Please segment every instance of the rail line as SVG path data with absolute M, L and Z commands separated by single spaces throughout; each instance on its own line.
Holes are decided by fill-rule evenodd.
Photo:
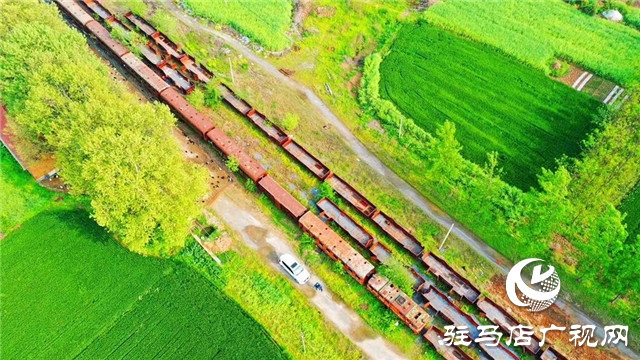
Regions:
M 112 37 L 105 25 L 118 28 L 122 31 L 133 31 L 96 0 L 83 0 L 81 4 L 73 0 L 54 0 L 56 4 L 76 22 L 90 36 L 94 37 L 151 91 L 170 107 L 179 118 L 189 124 L 226 157 L 236 159 L 242 172 L 281 209 L 297 222 L 301 229 L 314 239 L 318 247 L 334 260 L 342 264 L 347 273 L 374 295 L 415 333 L 422 335 L 432 345 L 435 335 L 443 334 L 431 326 L 425 331 L 436 315 L 455 325 L 468 323 L 477 327 L 478 321 L 464 312 L 443 293 L 430 283 L 417 287 L 426 305 L 422 306 L 385 277 L 377 273 L 375 266 L 365 258 L 318 216 L 304 206 L 268 174 L 264 167 L 213 123 L 210 119 L 191 106 L 182 95 L 194 90 L 192 81 L 207 83 L 213 79 L 213 74 L 201 65 L 143 19 L 129 13 L 125 17 L 150 40 L 141 47 L 141 54 L 154 70 Z M 238 96 L 226 85 L 220 83 L 219 88 L 225 102 L 248 119 L 286 152 L 322 181 L 326 181 L 350 204 L 379 227 L 418 260 L 424 262 L 428 269 L 463 299 L 477 306 L 489 303 L 471 283 L 441 259 L 430 253 L 424 254 L 424 248 L 412 234 L 380 210 L 348 183 L 339 177 L 264 115 Z M 364 228 L 348 217 L 334 204 L 327 201 L 322 202 L 324 216 L 335 221 L 379 260 L 391 256 L 391 252 L 373 239 L 369 239 Z M 515 354 L 501 344 L 496 347 L 488 347 L 480 343 L 476 350 L 492 359 L 518 358 Z M 510 315 L 502 308 L 491 301 L 491 309 L 485 307 L 488 319 L 500 326 L 510 326 L 505 321 Z M 550 346 L 544 351 L 539 347 L 525 348 L 540 358 L 553 354 L 559 359 L 565 359 Z M 447 359 L 464 359 L 459 350 L 433 345 Z M 89 13 L 93 13 L 103 24 L 93 18 Z

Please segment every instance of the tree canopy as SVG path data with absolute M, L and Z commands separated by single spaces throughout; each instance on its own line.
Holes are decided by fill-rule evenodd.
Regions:
M 145 254 L 166 254 L 175 252 L 182 247 L 191 227 L 191 220 L 200 210 L 199 202 L 206 191 L 206 176 L 203 170 L 185 161 L 172 134 L 175 119 L 166 106 L 160 104 L 140 103 L 125 85 L 113 80 L 107 68 L 89 49 L 82 35 L 67 26 L 59 16 L 55 6 L 33 1 L 27 6 L 23 0 L 6 2 L 0 15 L 0 97 L 15 121 L 20 134 L 40 145 L 43 150 L 55 153 L 62 176 L 74 194 L 85 195 L 91 199 L 92 215 L 98 223 L 117 235 L 121 242 L 133 251 Z

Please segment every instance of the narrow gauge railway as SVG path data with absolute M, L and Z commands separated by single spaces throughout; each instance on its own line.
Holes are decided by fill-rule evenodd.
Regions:
M 238 160 L 239 166 L 245 175 L 257 184 L 258 188 L 269 196 L 275 204 L 298 222 L 299 226 L 313 238 L 318 246 L 334 260 L 340 262 L 348 273 L 357 281 L 362 284 L 401 319 L 414 333 L 421 334 L 431 321 L 427 308 L 456 319 L 467 319 L 468 315 L 463 312 L 436 288 L 430 285 L 423 287 L 423 296 L 427 300 L 426 309 L 421 306 L 387 279 L 377 273 L 375 267 L 320 219 L 271 178 L 265 169 L 222 131 L 208 118 L 192 107 L 172 85 L 188 94 L 189 89 L 177 82 L 148 57 L 145 59 L 163 73 L 164 77 L 159 75 L 122 45 L 112 38 L 108 30 L 101 24 L 92 18 L 86 10 L 73 0 L 54 0 L 56 4 L 78 24 L 85 33 L 96 38 L 105 50 L 116 56 L 122 64 L 169 106 L 178 117 L 196 129 L 226 157 Z M 226 103 L 249 119 L 271 139 L 320 179 L 326 181 L 348 202 L 364 215 L 374 221 L 380 228 L 422 262 L 424 249 L 413 235 L 376 207 L 348 183 L 335 175 L 323 164 L 288 135 L 236 94 L 224 84 L 220 84 L 219 88 Z M 181 62 L 183 67 L 170 67 L 180 74 L 187 69 L 193 79 L 206 83 L 213 78 L 213 74 L 179 49 L 179 47 L 141 18 L 129 13 L 126 18 L 152 39 L 146 46 L 157 55 L 164 56 L 168 55 Z M 477 291 L 470 283 L 442 260 L 438 259 L 446 271 L 438 277 L 457 280 L 447 282 L 455 292 L 473 304 L 477 304 L 478 298 L 470 295 L 469 288 Z M 96 0 L 82 0 L 84 5 L 106 23 L 131 31 Z M 488 349 L 481 345 L 485 354 L 494 359 L 510 358 L 513 353 L 504 346 Z M 565 359 L 554 348 L 548 347 L 544 352 L 540 348 L 534 353 L 535 348 L 526 349 L 540 358 Z M 497 323 L 501 317 L 510 316 L 504 309 L 494 304 L 491 314 Z M 439 351 L 446 359 L 459 359 L 453 352 Z M 454 289 L 462 284 L 464 289 Z

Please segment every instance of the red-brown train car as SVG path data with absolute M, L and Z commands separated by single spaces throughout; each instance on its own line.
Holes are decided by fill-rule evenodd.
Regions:
M 62 8 L 77 22 L 83 26 L 85 26 L 92 21 L 96 22 L 92 17 L 73 0 L 55 0 L 56 3 Z
M 223 132 L 219 128 L 214 128 L 206 134 L 206 137 L 223 153 L 229 158 L 233 158 L 237 160 L 240 168 L 250 179 L 257 183 L 261 179 L 267 175 L 266 170 L 254 159 L 247 154 L 233 141 Z
M 299 219 L 308 209 L 303 205 L 287 191 L 278 184 L 274 179 L 267 175 L 258 182 L 258 185 L 263 192 L 275 202 L 276 206 L 286 212 L 290 216 L 295 219 Z
M 129 53 L 122 56 L 121 58 L 125 65 L 133 71 L 137 76 L 157 93 L 160 94 L 171 86 L 159 76 L 139 59 L 133 54 Z
M 374 274 L 367 283 L 366 287 L 371 292 L 390 309 L 416 334 L 420 333 L 431 319 L 426 310 L 419 305 L 406 294 L 385 277 L 378 274 Z
M 173 88 L 168 88 L 161 92 L 160 96 L 171 109 L 185 121 L 193 126 L 203 137 L 211 130 L 215 127 L 212 121 L 194 108 L 178 91 Z
M 312 237 L 316 240 L 316 244 L 333 259 L 341 262 L 348 273 L 361 284 L 365 284 L 369 277 L 374 274 L 375 270 L 374 266 L 337 234 L 316 215 L 309 211 L 300 218 L 299 223 L 300 227 Z
M 113 52 L 116 56 L 121 57 L 126 54 L 130 52 L 129 49 L 124 46 L 117 41 L 112 38 L 110 33 L 104 26 L 97 22 L 93 21 L 86 24 L 85 27 L 97 38 Z

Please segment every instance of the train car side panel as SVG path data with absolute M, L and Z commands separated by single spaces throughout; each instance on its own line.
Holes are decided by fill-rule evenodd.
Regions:
M 288 192 L 284 189 L 272 178 L 268 174 L 258 182 L 258 186 L 275 202 L 278 207 L 295 219 L 299 218 L 308 210 Z
M 160 93 L 160 97 L 185 121 L 190 124 L 203 136 L 215 127 L 214 126 L 213 122 L 197 110 L 176 90 L 172 88 L 168 88 Z

